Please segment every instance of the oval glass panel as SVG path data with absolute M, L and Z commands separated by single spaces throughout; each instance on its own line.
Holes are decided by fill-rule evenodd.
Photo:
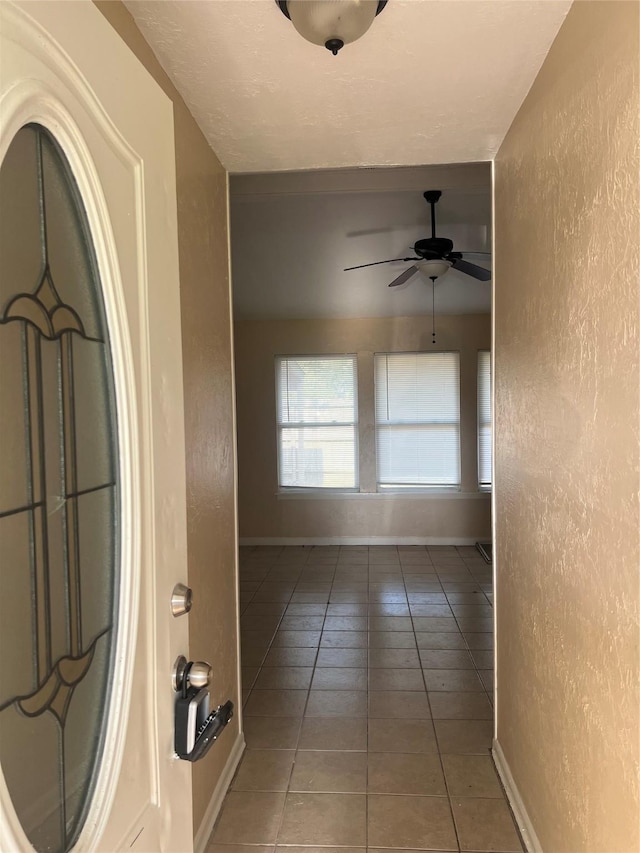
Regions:
M 94 250 L 83 203 L 66 158 L 51 134 L 39 125 L 26 125 L 15 135 L 0 168 L 0 444 L 0 581 L 0 764 L 16 812 L 33 847 L 39 851 L 67 851 L 75 844 L 87 812 L 102 755 L 115 634 L 119 554 L 118 454 L 113 370 L 102 292 Z

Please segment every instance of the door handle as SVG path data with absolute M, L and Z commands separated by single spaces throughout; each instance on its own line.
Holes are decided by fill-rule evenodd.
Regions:
M 174 663 L 172 671 L 172 685 L 175 692 L 184 692 L 190 688 L 202 689 L 208 687 L 211 683 L 213 670 L 211 665 L 205 661 L 189 661 L 181 654 Z
M 175 751 L 179 758 L 193 762 L 205 756 L 233 715 L 234 705 L 230 699 L 210 713 L 210 700 L 209 687 L 212 676 L 212 667 L 207 661 L 189 661 L 181 654 L 174 663 L 172 674 L 172 686 L 179 695 L 176 699 L 175 708 L 175 730 L 174 743 Z

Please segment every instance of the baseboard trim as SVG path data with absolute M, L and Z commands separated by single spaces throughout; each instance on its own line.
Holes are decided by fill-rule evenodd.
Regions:
M 194 838 L 194 853 L 204 853 L 227 791 L 241 759 L 245 748 L 245 742 L 243 733 L 239 731 L 223 771 L 214 790 L 207 809 Z
M 243 537 L 239 539 L 239 546 L 299 546 L 352 545 L 429 545 L 474 546 L 479 537 L 379 537 L 375 536 L 369 537 L 364 536 L 342 537 Z
M 494 738 L 492 752 L 495 765 L 505 790 L 508 800 L 513 812 L 525 846 L 527 853 L 543 853 L 541 845 L 503 752 L 500 744 Z

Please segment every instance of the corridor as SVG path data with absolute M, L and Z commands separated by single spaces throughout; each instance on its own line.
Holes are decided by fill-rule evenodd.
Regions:
M 206 853 L 273 853 L 274 849 L 298 853 L 368 850 L 495 851 L 506 853 L 523 850 L 490 756 L 492 733 L 493 630 L 491 569 L 473 547 L 431 546 L 325 546 L 241 548 L 241 610 L 244 722 L 247 748 L 220 814 Z

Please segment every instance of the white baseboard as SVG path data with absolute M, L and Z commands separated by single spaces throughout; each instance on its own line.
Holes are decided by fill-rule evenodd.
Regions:
M 227 791 L 245 749 L 245 742 L 243 733 L 239 731 L 223 771 L 214 790 L 207 809 L 194 838 L 194 853 L 204 853 Z
M 492 750 L 493 758 L 521 834 L 527 853 L 543 853 L 541 845 L 527 811 L 501 747 L 498 741 L 494 739 Z
M 338 536 L 334 537 L 245 537 L 239 539 L 239 546 L 300 546 L 351 545 L 434 545 L 472 546 L 481 539 L 486 539 L 486 537 L 379 537 L 355 536 L 351 537 Z

